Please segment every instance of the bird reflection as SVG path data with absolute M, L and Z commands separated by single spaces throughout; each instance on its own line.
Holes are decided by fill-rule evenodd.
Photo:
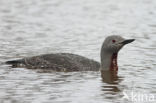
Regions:
M 107 91 L 112 94 L 116 92 L 120 92 L 121 91 L 118 87 L 118 84 L 122 81 L 122 77 L 120 77 L 117 75 L 117 71 L 101 71 L 101 75 L 102 79 L 103 82 L 107 84 L 105 84 L 102 86 L 102 88 L 103 86 L 102 91 Z
M 103 82 L 110 84 L 117 84 L 119 82 L 117 82 L 119 78 L 117 74 L 117 71 L 101 71 L 101 75 Z

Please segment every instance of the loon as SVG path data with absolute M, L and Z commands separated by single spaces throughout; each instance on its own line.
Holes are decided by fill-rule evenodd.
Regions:
M 118 35 L 107 36 L 103 43 L 101 50 L 101 63 L 98 62 L 79 55 L 68 53 L 63 53 L 47 54 L 36 56 L 31 57 L 27 57 L 22 59 L 7 61 L 4 63 L 11 65 L 12 68 L 25 67 L 23 68 L 34 69 L 47 69 L 57 71 L 100 71 L 98 70 L 105 71 L 118 71 L 117 59 L 118 53 L 123 46 L 134 41 L 136 39 L 125 39 L 122 37 Z

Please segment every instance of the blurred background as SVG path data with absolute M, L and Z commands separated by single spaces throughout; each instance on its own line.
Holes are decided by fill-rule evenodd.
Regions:
M 100 51 L 103 40 L 110 35 L 120 35 L 126 38 L 134 38 L 136 41 L 128 45 L 121 50 L 119 54 L 119 77 L 113 83 L 107 83 L 102 80 L 99 72 L 91 72 L 53 73 L 42 73 L 22 68 L 11 69 L 6 65 L 0 65 L 0 103 L 80 103 L 126 103 L 133 102 L 130 100 L 123 100 L 122 98 L 124 90 L 131 90 L 132 88 L 139 92 L 156 94 L 156 27 L 156 0 L 0 0 L 0 64 L 7 60 L 15 59 L 49 53 L 67 52 L 81 55 L 95 60 L 100 62 Z

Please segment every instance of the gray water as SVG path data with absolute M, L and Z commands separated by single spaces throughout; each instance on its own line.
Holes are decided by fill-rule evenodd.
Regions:
M 1 61 L 0 70 L 0 103 L 132 103 L 156 103 L 156 0 L 0 0 L 0 63 Z M 112 34 L 120 35 L 126 38 L 134 38 L 136 41 L 126 46 L 120 51 L 118 65 L 119 63 L 119 69 L 118 76 L 111 78 L 107 77 L 102 79 L 100 72 L 44 72 L 22 68 L 16 68 L 12 69 L 8 66 L 3 64 L 4 61 L 48 53 L 56 53 L 65 52 L 77 54 L 99 61 L 100 61 L 100 48 L 105 37 Z M 147 96 L 142 99 L 137 95 L 141 94 Z M 138 97 L 132 98 L 131 93 L 135 93 Z M 129 98 L 123 98 L 125 92 Z M 151 94 L 155 99 L 150 99 Z

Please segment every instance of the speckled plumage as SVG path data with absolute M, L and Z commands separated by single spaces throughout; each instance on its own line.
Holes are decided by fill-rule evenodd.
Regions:
M 7 64 L 12 64 L 12 67 L 25 67 L 31 69 L 50 69 L 56 71 L 98 71 L 100 67 L 100 63 L 99 63 L 95 61 L 82 56 L 68 53 L 57 53 L 55 54 L 47 54 L 38 56 L 30 57 L 18 60 L 10 61 L 7 62 Z

